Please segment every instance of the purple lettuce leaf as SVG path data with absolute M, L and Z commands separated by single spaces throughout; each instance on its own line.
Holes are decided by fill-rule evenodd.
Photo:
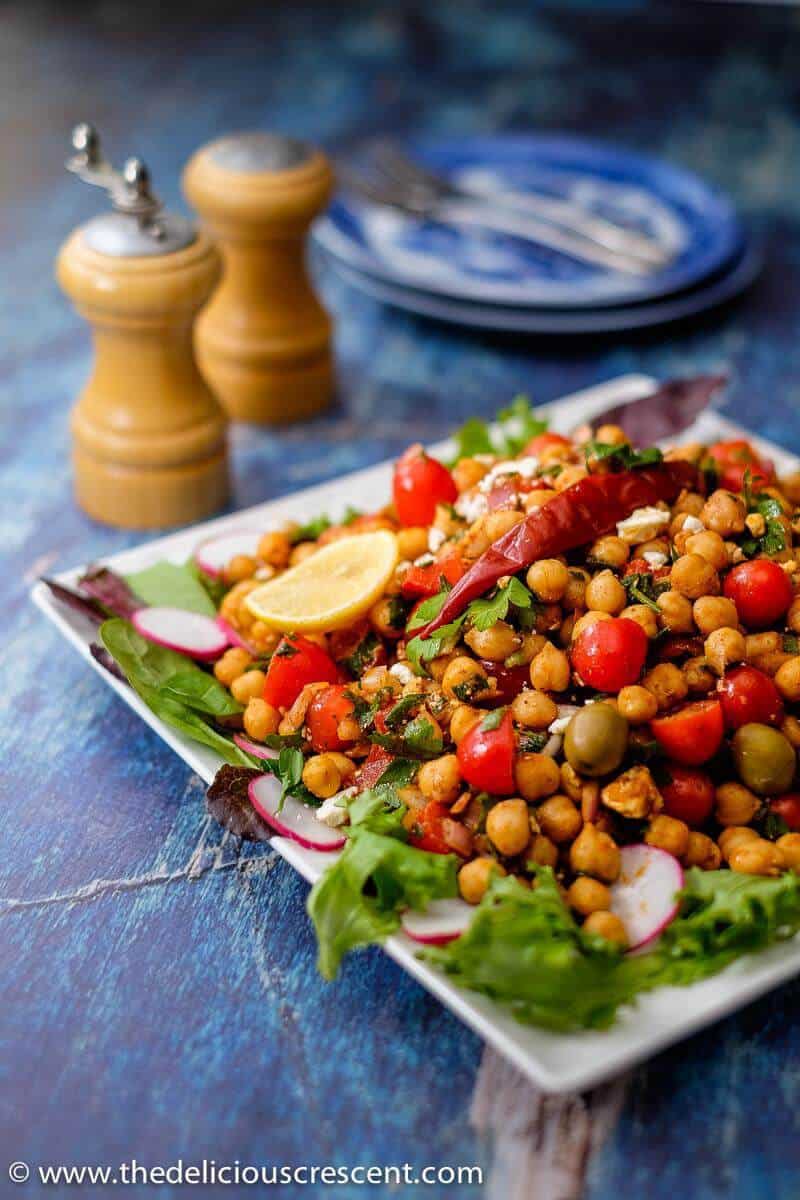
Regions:
M 259 770 L 225 764 L 219 769 L 206 794 L 206 806 L 208 811 L 226 830 L 245 840 L 268 841 L 272 832 L 253 807 L 249 799 L 248 790 L 250 782 L 262 774 Z
M 78 586 L 83 593 L 95 600 L 106 614 L 129 619 L 142 605 L 141 599 L 136 596 L 124 579 L 106 567 L 92 565 L 84 576 L 79 579 Z

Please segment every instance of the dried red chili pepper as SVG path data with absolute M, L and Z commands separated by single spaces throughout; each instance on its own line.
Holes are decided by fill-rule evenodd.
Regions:
M 451 590 L 439 615 L 420 632 L 424 638 L 460 614 L 469 602 L 487 591 L 502 577 L 516 574 L 538 559 L 554 557 L 592 541 L 610 532 L 637 508 L 675 499 L 682 489 L 697 486 L 696 468 L 686 461 L 672 461 L 615 474 L 588 475 L 531 513 L 521 522 L 492 544 Z

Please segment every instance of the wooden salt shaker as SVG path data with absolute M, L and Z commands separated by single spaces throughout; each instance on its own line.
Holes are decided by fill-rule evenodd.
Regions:
M 139 159 L 130 159 L 120 174 L 102 158 L 97 134 L 91 126 L 81 125 L 72 134 L 75 153 L 66 166 L 85 181 L 106 189 L 114 208 L 75 230 L 62 247 L 56 264 L 59 283 L 92 327 L 95 352 L 94 370 L 71 415 L 76 499 L 90 516 L 113 525 L 131 528 L 156 528 L 195 521 L 220 509 L 227 497 L 226 423 L 223 411 L 198 370 L 193 353 L 192 334 L 195 317 L 219 279 L 221 263 L 214 245 L 185 219 L 165 212 L 150 190 L 148 171 Z
M 224 263 L 223 282 L 196 324 L 195 344 L 199 365 L 231 417 L 246 421 L 272 424 L 307 418 L 328 406 L 333 386 L 330 321 L 312 289 L 305 267 L 305 236 L 313 217 L 326 206 L 332 187 L 332 172 L 326 156 L 302 142 L 266 133 L 249 132 L 224 137 L 201 148 L 190 160 L 183 175 L 184 192 L 220 248 Z

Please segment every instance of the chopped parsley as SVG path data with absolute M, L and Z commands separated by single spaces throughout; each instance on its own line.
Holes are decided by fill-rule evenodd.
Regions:
M 511 605 L 518 609 L 530 609 L 533 603 L 533 594 L 517 577 L 512 577 L 506 587 L 498 587 L 490 599 L 476 599 L 468 606 L 467 617 L 474 628 L 480 631 L 488 631 L 498 620 L 506 619 Z
M 663 461 L 663 453 L 656 447 L 650 447 L 635 452 L 629 443 L 613 444 L 600 442 L 592 440 L 585 445 L 584 450 L 587 462 L 591 460 L 598 461 L 608 461 L 622 470 L 630 470 L 658 464 Z
M 527 396 L 519 394 L 508 407 L 499 411 L 495 423 L 491 425 L 475 417 L 467 421 L 455 435 L 456 452 L 454 461 L 480 454 L 498 455 L 505 458 L 516 457 L 534 437 L 546 430 L 547 420 L 536 415 Z

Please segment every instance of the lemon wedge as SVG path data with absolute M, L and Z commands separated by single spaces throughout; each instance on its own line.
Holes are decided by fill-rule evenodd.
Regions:
M 272 629 L 284 632 L 325 632 L 346 626 L 364 614 L 381 595 L 398 561 L 398 549 L 395 535 L 386 529 L 335 540 L 281 575 L 250 592 L 244 602 L 251 613 Z

